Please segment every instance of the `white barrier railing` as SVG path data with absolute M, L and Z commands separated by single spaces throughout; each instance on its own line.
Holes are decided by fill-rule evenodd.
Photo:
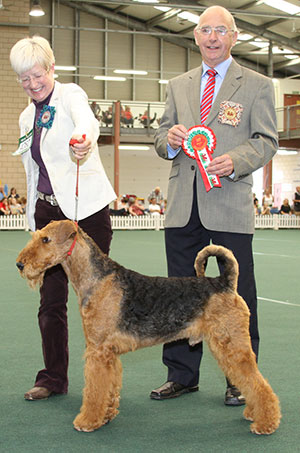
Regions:
M 164 229 L 164 221 L 165 217 L 163 215 L 155 216 L 145 215 L 147 216 L 111 216 L 112 229 L 119 230 L 159 230 Z M 290 215 L 276 215 L 262 216 L 259 215 L 255 216 L 255 229 L 277 229 L 282 228 L 291 229 L 300 228 L 300 216 Z M 29 229 L 26 217 L 25 215 L 12 215 L 10 216 L 0 216 L 0 230 L 27 230 Z
M 132 229 L 151 229 L 157 230 L 164 229 L 164 215 L 157 216 L 145 215 L 143 216 L 111 216 L 112 228 L 115 229 L 127 229 L 125 230 Z
M 3 215 L 0 215 L 0 230 L 24 230 L 28 231 L 28 229 L 29 229 L 26 215 L 22 214 L 23 215 L 11 215 L 7 216 Z
M 277 214 L 273 215 L 255 215 L 255 228 L 258 229 L 260 228 L 263 229 L 271 228 L 276 230 L 280 228 L 292 229 L 295 228 L 300 228 L 300 216 L 290 215 L 282 215 Z

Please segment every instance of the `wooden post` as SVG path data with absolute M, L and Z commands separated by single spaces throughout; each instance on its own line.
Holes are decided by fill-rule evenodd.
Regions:
M 267 189 L 269 188 L 272 192 L 272 160 L 270 160 L 263 168 L 263 190 Z

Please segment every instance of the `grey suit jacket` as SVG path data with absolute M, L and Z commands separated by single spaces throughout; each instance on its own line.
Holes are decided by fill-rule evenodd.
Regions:
M 254 214 L 252 190 L 252 172 L 265 165 L 274 155 L 278 147 L 276 117 L 274 103 L 274 92 L 271 79 L 238 65 L 233 59 L 205 124 L 215 132 L 217 142 L 213 157 L 227 153 L 231 156 L 234 166 L 234 178 L 225 177 L 221 178 L 222 188 L 214 188 L 206 192 L 196 160 L 188 157 L 182 149 L 173 160 L 169 181 L 165 227 L 183 227 L 189 222 L 193 198 L 193 185 L 195 173 L 197 180 L 197 195 L 199 214 L 202 224 L 210 230 L 252 234 L 254 230 Z M 202 67 L 201 66 L 169 81 L 165 110 L 155 137 L 155 148 L 160 157 L 168 160 L 167 147 L 167 132 L 174 124 L 182 124 L 187 128 L 200 124 L 200 90 Z M 225 101 L 230 101 L 241 105 L 243 109 L 240 121 L 236 127 L 231 124 L 225 124 L 220 117 L 220 104 Z

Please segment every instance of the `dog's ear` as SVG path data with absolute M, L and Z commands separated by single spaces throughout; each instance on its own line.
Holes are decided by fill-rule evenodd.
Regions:
M 66 221 L 59 221 L 59 227 L 57 233 L 57 242 L 60 243 L 65 243 L 67 240 L 72 239 L 76 236 L 77 232 L 77 227 L 75 223 L 69 220 L 64 220 Z

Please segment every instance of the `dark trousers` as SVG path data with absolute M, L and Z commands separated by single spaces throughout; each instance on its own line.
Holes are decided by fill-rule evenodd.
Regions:
M 259 337 L 257 319 L 257 300 L 252 247 L 252 243 L 253 235 L 213 231 L 207 229 L 202 225 L 198 215 L 197 200 L 195 195 L 191 215 L 189 222 L 185 227 L 179 228 L 165 228 L 165 241 L 169 276 L 195 276 L 194 263 L 197 253 L 211 242 L 215 244 L 224 246 L 231 250 L 237 259 L 239 266 L 238 291 L 240 295 L 244 298 L 250 310 L 250 333 L 253 350 L 258 357 Z M 186 386 L 194 386 L 198 384 L 199 380 L 199 369 L 202 356 L 202 342 L 191 348 L 186 340 L 165 344 L 163 348 L 163 362 L 168 368 L 168 381 L 176 382 Z M 221 266 L 219 268 L 221 272 Z
M 40 290 L 40 306 L 38 316 L 39 324 L 42 340 L 42 345 L 45 368 L 38 372 L 36 379 L 35 386 L 42 386 L 56 393 L 67 393 L 68 387 L 68 331 L 67 314 L 68 282 L 67 277 L 61 265 L 57 265 L 46 271 L 43 285 Z M 80 221 L 79 225 L 98 245 L 104 253 L 108 254 L 112 237 L 111 225 L 108 206 L 100 211 Z M 38 200 L 36 205 L 35 218 L 37 230 L 47 225 L 52 220 L 65 220 L 66 218 L 59 207 L 55 207 L 46 201 Z

